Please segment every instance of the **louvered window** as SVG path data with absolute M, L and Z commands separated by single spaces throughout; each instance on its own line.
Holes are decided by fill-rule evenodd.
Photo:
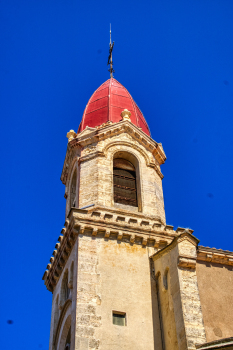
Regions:
M 114 158 L 113 169 L 114 194 L 114 202 L 137 207 L 138 206 L 137 197 L 136 171 L 133 165 L 128 161 L 124 159 L 119 158 L 115 159 Z

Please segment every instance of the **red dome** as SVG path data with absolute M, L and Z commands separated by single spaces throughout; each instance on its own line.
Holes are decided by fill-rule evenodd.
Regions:
M 102 84 L 93 94 L 88 102 L 83 115 L 82 120 L 79 126 L 78 133 L 84 130 L 86 126 L 93 127 L 99 126 L 108 121 L 117 122 L 122 121 L 121 113 L 124 109 L 128 109 L 131 113 L 131 122 L 138 127 L 142 129 L 146 134 L 150 136 L 149 128 L 142 113 L 130 94 L 125 87 L 121 85 L 118 81 L 112 78 Z

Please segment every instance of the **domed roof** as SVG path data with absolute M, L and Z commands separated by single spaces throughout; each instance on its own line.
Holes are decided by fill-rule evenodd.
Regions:
M 131 112 L 131 122 L 138 127 L 142 129 L 146 134 L 150 136 L 149 128 L 142 113 L 130 94 L 125 87 L 113 78 L 111 78 L 103 83 L 93 94 L 88 102 L 83 115 L 82 120 L 79 126 L 78 133 L 84 130 L 87 126 L 92 127 L 96 127 L 101 125 L 109 121 L 118 122 L 122 120 L 121 113 L 125 108 Z

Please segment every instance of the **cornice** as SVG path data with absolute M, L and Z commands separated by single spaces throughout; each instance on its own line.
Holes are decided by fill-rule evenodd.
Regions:
M 47 289 L 52 292 L 58 281 L 73 248 L 76 239 L 78 235 L 88 235 L 97 236 L 100 238 L 122 241 L 127 244 L 136 244 L 144 247 L 148 246 L 156 249 L 160 249 L 169 244 L 178 235 L 171 225 L 166 226 L 162 224 L 159 218 L 144 215 L 141 213 L 135 213 L 116 209 L 108 209 L 101 207 L 95 207 L 87 210 L 72 208 L 65 223 L 65 227 L 61 231 L 62 235 L 60 235 L 54 251 L 43 277 Z
M 117 123 L 112 123 L 104 124 L 97 128 L 86 128 L 83 132 L 79 134 L 75 137 L 69 139 L 65 161 L 63 167 L 61 178 L 62 182 L 65 184 L 67 176 L 67 164 L 69 164 L 69 160 L 70 154 L 73 150 L 78 148 L 82 149 L 87 146 L 104 140 L 110 137 L 119 135 L 126 132 L 135 140 L 148 151 L 152 153 L 159 165 L 163 164 L 166 160 L 166 156 L 163 149 L 162 144 L 155 141 L 136 126 L 128 120 L 123 120 Z M 81 157 L 81 162 L 92 158 L 96 156 L 102 156 L 102 150 L 100 150 L 96 153 L 91 151 L 92 154 L 87 156 Z M 158 166 L 158 165 L 149 162 L 148 165 L 154 168 L 161 178 L 163 178 L 163 176 Z
M 106 213 L 112 213 L 116 215 L 121 215 L 125 217 L 125 218 L 130 217 L 145 219 L 154 221 L 158 222 L 158 226 L 160 224 L 164 226 L 173 230 L 173 226 L 169 225 L 165 225 L 161 220 L 160 216 L 144 214 L 143 212 L 131 211 L 124 209 L 116 207 L 109 207 L 105 206 L 105 207 L 98 205 L 97 204 L 94 208 L 94 209 L 89 210 L 89 212 L 100 211 L 106 211 Z M 76 210 L 80 210 L 82 209 L 77 209 L 73 208 Z
M 176 237 L 174 239 L 171 243 L 150 257 L 155 261 L 160 258 L 165 254 L 169 252 L 174 249 L 177 244 L 184 240 L 188 240 L 195 245 L 197 246 L 197 250 L 197 257 L 194 257 L 179 255 L 178 260 L 178 266 L 188 268 L 195 268 L 196 262 L 201 261 L 233 266 L 233 252 L 226 250 L 219 249 L 201 246 L 198 246 L 199 240 L 191 234 L 193 231 L 187 228 L 185 231 Z M 182 228 L 179 228 L 175 231 L 181 232 Z
M 196 247 L 199 242 L 199 241 L 196 237 L 192 235 L 193 230 L 189 229 L 183 229 L 183 233 L 182 231 L 178 236 L 177 235 L 171 243 L 150 257 L 151 258 L 155 261 L 156 260 L 157 260 L 169 252 L 173 249 L 180 243 L 185 240 L 190 242 L 191 243 Z M 189 267 L 191 268 L 193 266 L 193 262 L 196 261 L 196 257 L 186 256 L 185 256 L 181 254 L 178 258 L 178 266 L 183 267 Z M 178 228 L 177 230 L 179 233 L 182 229 L 183 228 Z
M 228 337 L 230 338 L 225 338 L 202 344 L 198 345 L 197 343 L 196 348 L 196 349 L 203 350 L 211 349 L 213 350 L 222 349 L 227 349 L 231 350 L 233 347 L 233 337 Z
M 199 246 L 197 252 L 197 260 L 199 261 L 203 261 L 208 262 L 221 264 L 226 265 L 233 265 L 233 252 L 226 250 L 219 249 L 201 246 Z
M 105 156 L 104 152 L 100 151 L 95 151 L 97 152 L 94 152 L 90 154 L 88 154 L 79 158 L 79 163 L 84 162 L 97 157 L 105 157 Z

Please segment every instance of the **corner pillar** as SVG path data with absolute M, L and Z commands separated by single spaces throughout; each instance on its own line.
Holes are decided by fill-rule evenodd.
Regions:
M 206 338 L 198 288 L 196 270 L 196 249 L 199 241 L 188 230 L 184 230 L 179 236 L 174 239 L 172 243 L 152 256 L 153 261 L 154 259 L 155 274 L 158 278 L 158 288 L 160 304 L 163 334 L 164 340 L 164 346 L 166 350 L 192 350 L 196 349 L 196 344 L 201 344 L 206 342 Z

